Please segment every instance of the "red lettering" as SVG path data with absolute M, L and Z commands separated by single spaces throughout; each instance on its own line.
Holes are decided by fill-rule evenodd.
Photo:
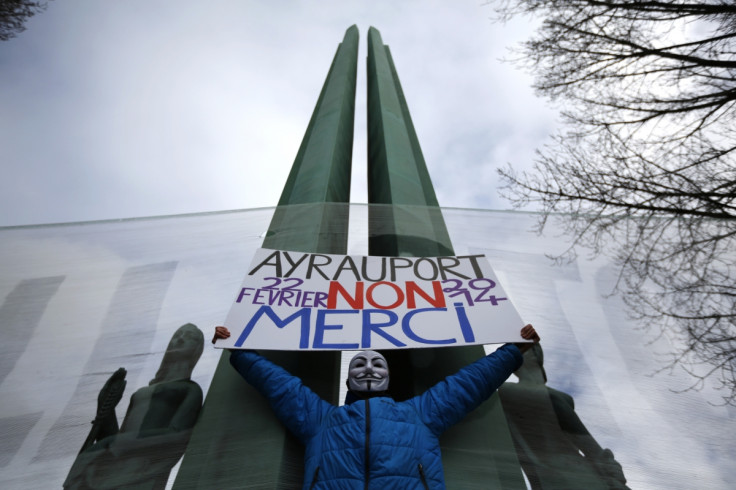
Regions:
M 350 308 L 359 310 L 363 308 L 364 286 L 364 282 L 356 282 L 356 288 L 354 294 L 351 296 L 349 292 L 337 281 L 331 281 L 329 288 L 327 302 L 327 309 L 337 309 L 337 294 L 339 293 L 348 304 Z
M 380 281 L 373 284 L 367 289 L 366 294 L 366 299 L 373 307 L 381 309 L 392 309 L 402 304 L 404 300 L 404 294 L 402 290 L 396 284 L 389 282 L 384 281 Z M 390 287 L 396 292 L 397 298 L 395 302 L 389 305 L 380 305 L 376 303 L 373 297 L 373 290 L 380 285 L 386 285 Z
M 417 294 L 423 298 L 435 308 L 442 308 L 446 307 L 445 298 L 439 281 L 432 281 L 434 297 L 422 289 L 413 281 L 407 281 L 406 285 L 407 305 L 409 309 L 416 309 L 416 301 L 415 294 Z

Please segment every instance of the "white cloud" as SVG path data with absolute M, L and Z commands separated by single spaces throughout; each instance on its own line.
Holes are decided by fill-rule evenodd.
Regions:
M 471 2 L 381 2 L 347 1 L 274 3 L 222 1 L 213 3 L 132 1 L 115 3 L 51 2 L 47 11 L 33 18 L 26 33 L 0 46 L 0 63 L 6 76 L 0 88 L 0 144 L 4 149 L 0 225 L 116 218 L 275 205 L 302 137 L 338 43 L 349 26 L 356 22 L 361 33 L 356 113 L 352 200 L 366 202 L 365 74 L 366 36 L 369 25 L 377 27 L 392 51 L 425 156 L 442 206 L 505 207 L 496 197 L 495 168 L 509 161 L 526 167 L 552 124 L 552 114 L 532 95 L 528 77 L 510 65 L 498 62 L 508 45 L 528 34 L 529 26 L 492 24 L 490 8 Z

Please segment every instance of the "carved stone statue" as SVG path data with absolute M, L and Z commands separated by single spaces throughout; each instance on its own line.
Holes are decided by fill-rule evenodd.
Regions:
M 515 373 L 519 378 L 519 383 L 505 383 L 498 391 L 511 431 L 521 465 L 533 489 L 628 489 L 621 465 L 615 460 L 611 451 L 601 447 L 588 431 L 576 413 L 573 399 L 570 395 L 546 386 L 547 377 L 543 365 L 543 353 L 541 345 L 536 344 L 526 352 L 524 365 Z
M 186 324 L 178 329 L 172 337 L 157 373 L 147 386 L 139 389 L 131 397 L 127 412 L 119 428 L 114 408 L 121 398 L 126 382 L 126 370 L 119 368 L 104 385 L 98 398 L 98 411 L 90 433 L 74 463 L 64 484 L 64 489 L 164 489 L 171 469 L 183 454 L 202 405 L 203 394 L 200 386 L 191 380 L 191 374 L 203 351 L 204 339 L 202 332 L 193 324 Z

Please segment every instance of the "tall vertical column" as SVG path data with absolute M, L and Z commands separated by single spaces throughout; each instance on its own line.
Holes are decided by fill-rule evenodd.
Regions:
M 378 31 L 371 26 L 368 35 L 368 184 L 369 203 L 386 205 L 370 208 L 371 233 L 368 252 L 372 255 L 395 255 L 436 256 L 452 254 L 452 245 L 439 209 L 434 190 L 388 46 L 383 45 Z
M 306 132 L 263 243 L 263 247 L 308 252 L 344 254 L 347 248 L 348 217 L 358 45 L 358 28 L 352 25 L 347 31 L 336 53 Z M 229 352 L 224 352 L 222 356 L 176 480 L 175 489 L 200 488 L 240 488 L 244 485 L 254 488 L 300 488 L 303 480 L 303 449 L 276 419 L 264 399 L 233 370 L 229 363 Z M 299 377 L 324 399 L 337 403 L 340 353 L 315 353 L 269 352 L 268 357 Z
M 379 31 L 371 27 L 368 34 L 368 190 L 370 206 L 369 214 L 369 251 L 371 255 L 402 256 L 437 256 L 454 254 L 451 243 L 411 119 L 408 108 L 388 46 L 383 45 Z M 508 428 L 496 394 L 470 416 L 444 434 L 441 440 L 443 462 L 448 489 L 475 486 L 489 488 L 525 488 L 519 465 Z M 481 346 L 384 352 L 391 368 L 391 393 L 398 401 L 420 393 L 485 354 Z

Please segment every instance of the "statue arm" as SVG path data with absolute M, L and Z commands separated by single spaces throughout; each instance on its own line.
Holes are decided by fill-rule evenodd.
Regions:
M 183 450 L 191 435 L 191 428 L 182 430 L 160 429 L 154 429 L 137 434 L 135 433 L 119 433 L 109 447 L 109 451 L 117 458 L 122 459 L 145 456 L 146 457 L 155 457 L 164 454 L 176 453 L 178 449 Z
M 179 383 L 186 383 L 186 394 L 176 408 L 169 421 L 167 426 L 142 430 L 119 432 L 114 441 L 109 448 L 116 457 L 123 457 L 130 455 L 155 454 L 160 451 L 170 453 L 173 448 L 185 445 L 190 437 L 191 431 L 197 420 L 202 404 L 203 396 L 202 391 L 198 384 L 190 381 L 183 381 Z
M 187 394 L 180 404 L 171 420 L 170 429 L 177 431 L 191 429 L 195 424 L 202 406 L 203 399 L 203 395 L 200 385 L 190 381 L 188 384 Z

